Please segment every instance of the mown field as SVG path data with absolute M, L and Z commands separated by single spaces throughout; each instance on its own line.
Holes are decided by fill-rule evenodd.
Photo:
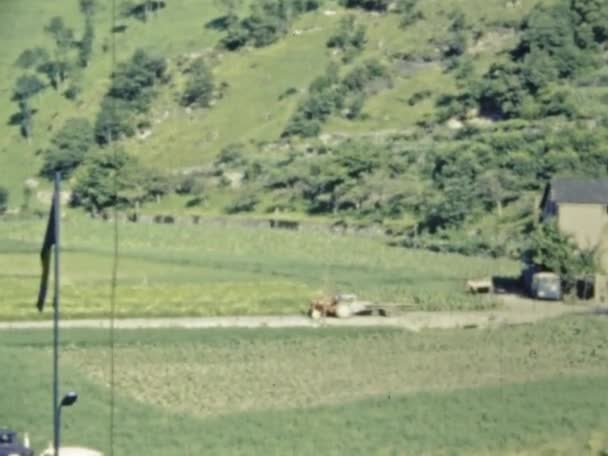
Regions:
M 444 255 L 387 246 L 382 239 L 299 232 L 233 227 L 140 225 L 122 224 L 119 228 L 119 260 L 117 311 L 118 316 L 179 316 L 277 314 L 296 314 L 304 312 L 311 298 L 325 293 L 352 292 L 367 300 L 406 304 L 418 309 L 479 309 L 495 306 L 495 301 L 470 297 L 464 294 L 464 281 L 470 278 L 490 274 L 512 274 L 517 272 L 517 264 L 511 261 Z M 62 259 L 62 307 L 64 317 L 87 317 L 107 315 L 109 307 L 110 281 L 113 257 L 113 224 L 86 219 L 77 213 L 70 213 L 63 224 L 64 248 Z M 0 319 L 39 318 L 34 306 L 41 268 L 39 254 L 46 221 L 40 220 L 0 223 L 0 288 L 2 292 Z
M 419 454 L 597 455 L 608 446 L 608 395 L 604 394 L 608 375 L 608 317 L 588 316 L 485 331 L 469 330 L 426 331 L 421 333 L 374 329 L 274 330 L 162 330 L 116 331 L 116 378 L 115 455 L 218 454 L 268 455 Z M 38 449 L 50 440 L 50 331 L 0 332 L 0 362 L 5 365 L 0 400 L 0 422 L 28 432 Z M 64 412 L 64 442 L 109 450 L 109 339 L 107 331 L 68 331 L 62 332 L 62 391 L 73 389 L 81 394 L 80 402 Z

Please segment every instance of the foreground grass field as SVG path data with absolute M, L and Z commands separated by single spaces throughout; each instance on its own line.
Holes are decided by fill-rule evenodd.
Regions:
M 608 375 L 608 317 L 588 316 L 486 331 L 446 330 L 417 333 L 381 330 L 297 330 L 117 331 L 115 455 L 218 454 L 268 455 L 419 454 L 460 454 L 595 455 L 608 446 L 608 395 L 604 394 Z M 0 362 L 5 366 L 0 401 L 0 422 L 30 432 L 36 447 L 45 446 L 50 437 L 50 332 L 46 331 L 0 332 Z M 108 451 L 109 439 L 109 339 L 106 331 L 64 331 L 62 344 L 63 390 L 78 389 L 82 401 L 64 412 L 65 444 L 87 445 Z
M 468 297 L 463 293 L 465 279 L 482 275 L 517 273 L 517 265 L 511 261 L 461 257 L 387 247 L 383 240 L 335 235 L 232 227 L 139 225 L 125 224 L 120 226 L 119 280 L 117 313 L 121 316 L 193 316 L 243 314 L 293 314 L 305 311 L 309 300 L 320 293 L 355 292 L 363 299 L 406 304 L 418 309 L 475 309 L 495 306 L 493 301 Z M 112 225 L 87 219 L 76 213 L 70 213 L 63 226 L 64 241 L 62 292 L 64 317 L 89 317 L 106 315 L 109 308 L 110 277 L 113 256 Z M 38 318 L 34 306 L 40 271 L 39 251 L 46 220 L 0 223 L 0 288 L 3 292 L 0 310 L 0 319 Z

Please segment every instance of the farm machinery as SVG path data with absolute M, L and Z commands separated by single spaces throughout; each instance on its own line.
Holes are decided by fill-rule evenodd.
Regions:
M 331 296 L 324 296 L 311 300 L 308 315 L 313 319 L 318 319 L 326 317 L 343 318 L 348 318 L 354 316 L 368 316 L 373 315 L 388 316 L 388 311 L 387 306 L 377 305 L 371 302 L 358 300 L 357 296 L 353 294 L 339 294 Z

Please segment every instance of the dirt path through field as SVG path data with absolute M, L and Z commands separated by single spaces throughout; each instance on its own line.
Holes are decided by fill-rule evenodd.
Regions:
M 446 312 L 406 312 L 399 316 L 385 317 L 376 316 L 354 317 L 346 319 L 333 319 L 313 320 L 303 316 L 241 316 L 174 318 L 139 318 L 117 319 L 114 326 L 118 329 L 183 328 L 187 329 L 208 328 L 307 328 L 332 327 L 397 327 L 415 331 L 428 328 L 459 328 L 490 327 L 511 324 L 528 323 L 575 313 L 589 313 L 599 310 L 595 307 L 579 305 L 567 305 L 562 303 L 535 301 L 505 294 L 504 305 L 499 309 L 488 311 L 480 311 L 464 312 L 460 311 Z M 109 319 L 88 319 L 86 320 L 62 320 L 61 328 L 109 328 Z M 20 322 L 0 322 L 0 330 L 21 329 L 51 329 L 52 321 L 22 321 Z

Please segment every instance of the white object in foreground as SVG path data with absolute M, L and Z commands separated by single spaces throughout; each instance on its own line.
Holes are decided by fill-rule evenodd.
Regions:
M 58 456 L 103 456 L 103 454 L 99 451 L 82 447 L 61 447 L 58 452 Z M 40 456 L 54 456 L 54 450 L 50 444 L 47 449 L 42 452 Z

